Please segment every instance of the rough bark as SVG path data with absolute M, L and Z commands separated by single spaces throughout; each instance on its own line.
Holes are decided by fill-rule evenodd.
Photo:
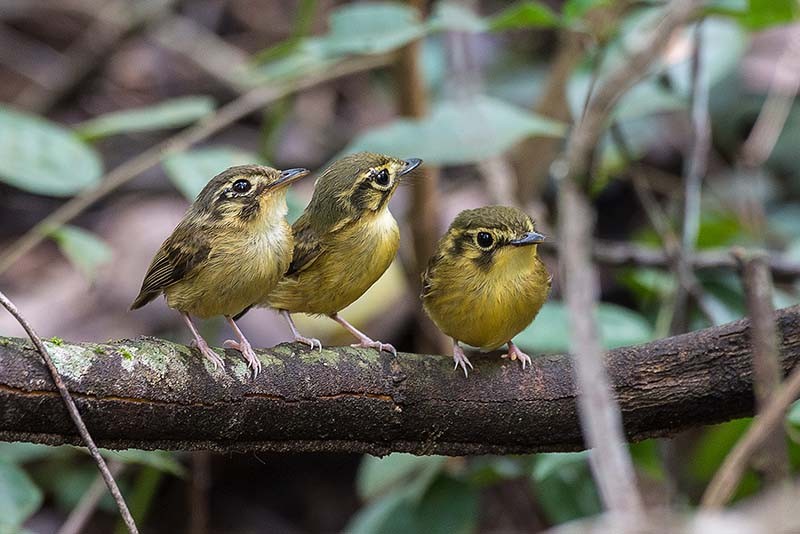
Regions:
M 563 355 L 537 357 L 531 370 L 493 355 L 472 358 L 475 368 L 468 379 L 453 371 L 450 357 L 401 353 L 395 358 L 385 353 L 343 347 L 314 351 L 288 343 L 260 352 L 264 370 L 257 380 L 250 380 L 243 359 L 234 351 L 226 352 L 227 369 L 217 372 L 187 347 L 152 337 L 101 344 L 48 343 L 48 347 L 98 445 L 111 448 L 209 449 L 219 451 L 340 451 L 384 454 L 394 451 L 449 455 L 577 450 L 583 447 L 577 412 L 571 359 Z M 754 405 L 749 321 L 743 321 L 608 352 L 606 365 L 622 411 L 627 439 L 634 441 L 752 414 Z M 26 341 L 0 337 L 0 439 L 56 444 L 80 441 L 38 354 Z M 791 307 L 776 313 L 783 372 L 788 373 L 800 360 L 800 307 Z

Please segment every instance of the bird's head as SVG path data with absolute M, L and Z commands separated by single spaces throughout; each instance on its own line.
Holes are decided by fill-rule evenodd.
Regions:
M 309 174 L 308 169 L 296 168 L 281 171 L 267 166 L 257 165 L 243 165 L 229 168 L 211 179 L 197 197 L 192 209 L 214 221 L 235 224 L 246 224 L 274 215 L 284 216 L 286 212 L 285 197 L 288 185 Z
M 488 206 L 480 208 L 462 211 L 453 222 L 443 238 L 444 242 L 440 248 L 443 254 L 448 255 L 457 260 L 465 261 L 465 267 L 471 264 L 485 272 L 528 262 L 537 254 L 537 244 L 545 241 L 545 236 L 535 231 L 534 223 L 530 216 L 517 208 L 502 206 Z
M 367 212 L 376 212 L 385 208 L 403 178 L 421 164 L 422 160 L 413 157 L 405 160 L 381 154 L 362 152 L 346 156 L 334 162 L 323 171 L 316 183 L 312 203 L 336 202 L 347 212 L 354 214 L 363 214 Z

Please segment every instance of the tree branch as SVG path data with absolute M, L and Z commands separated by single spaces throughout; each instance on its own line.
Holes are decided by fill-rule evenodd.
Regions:
M 475 369 L 468 379 L 452 371 L 451 357 L 400 353 L 398 357 L 345 347 L 315 351 L 288 344 L 260 351 L 264 372 L 252 381 L 240 356 L 232 350 L 226 353 L 227 370 L 214 373 L 201 357 L 184 347 L 154 337 L 103 344 L 45 343 L 98 445 L 110 448 L 209 449 L 219 451 L 341 451 L 380 454 L 399 450 L 419 454 L 502 454 L 576 450 L 584 447 L 578 420 L 572 359 L 563 355 L 535 358 L 533 368 L 526 371 L 495 356 L 474 357 Z M 607 353 L 606 365 L 622 414 L 627 439 L 635 441 L 753 414 L 754 402 L 749 321 L 742 321 Z M 0 439 L 56 444 L 81 442 L 42 363 L 27 341 L 0 337 Z M 800 366 L 800 306 L 776 312 L 783 373 Z

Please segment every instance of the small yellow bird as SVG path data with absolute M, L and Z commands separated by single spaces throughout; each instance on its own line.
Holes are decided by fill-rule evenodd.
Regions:
M 505 344 L 509 345 L 506 357 L 512 360 L 519 358 L 523 368 L 532 360 L 510 340 L 532 322 L 545 301 L 551 285 L 551 276 L 537 254 L 537 245 L 546 238 L 535 231 L 533 220 L 519 209 L 502 206 L 489 206 L 476 209 L 461 211 L 439 242 L 423 276 L 422 300 L 424 309 L 440 330 L 453 339 L 453 353 L 455 368 L 462 367 L 466 376 L 472 365 L 459 345 L 459 341 L 484 350 L 493 350 Z
M 300 336 L 290 314 L 295 313 L 326 315 L 339 323 L 360 341 L 352 346 L 369 347 L 397 354 L 393 345 L 373 340 L 346 321 L 338 312 L 355 301 L 380 278 L 396 256 L 399 244 L 399 227 L 388 209 L 388 203 L 403 177 L 421 164 L 421 160 L 414 158 L 403 160 L 375 153 L 357 153 L 338 160 L 325 169 L 318 179 L 309 205 L 292 227 L 295 240 L 295 248 L 291 264 L 286 274 L 266 300 L 267 305 L 280 311 L 287 320 L 296 341 L 323 348 L 319 340 Z
M 132 310 L 141 307 L 163 293 L 169 306 L 179 311 L 193 335 L 197 348 L 215 367 L 224 366 L 223 360 L 209 346 L 194 326 L 190 314 L 202 318 L 224 315 L 239 341 L 227 340 L 224 345 L 241 351 L 254 375 L 259 373 L 261 365 L 250 344 L 231 317 L 264 300 L 288 267 L 292 257 L 293 243 L 291 229 L 285 219 L 287 211 L 286 194 L 288 185 L 309 173 L 307 169 L 298 168 L 281 171 L 266 166 L 244 165 L 229 168 L 215 177 L 205 186 L 173 232 L 159 248 L 146 274 L 139 294 L 131 306 Z

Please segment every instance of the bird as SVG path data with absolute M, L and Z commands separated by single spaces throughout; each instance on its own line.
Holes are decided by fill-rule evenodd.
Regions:
M 287 212 L 286 195 L 288 185 L 309 174 L 308 169 L 296 168 L 281 171 L 263 165 L 242 165 L 229 168 L 212 178 L 198 195 L 170 236 L 164 242 L 156 253 L 146 273 L 139 293 L 131 306 L 131 310 L 138 309 L 163 294 L 168 306 L 178 311 L 191 332 L 197 349 L 217 368 L 224 367 L 224 362 L 198 332 L 191 316 L 202 318 L 223 315 L 239 341 L 227 340 L 223 346 L 241 351 L 254 377 L 260 372 L 261 364 L 250 344 L 232 317 L 267 297 L 289 267 L 293 250 L 293 237 L 286 216 Z
M 487 206 L 463 211 L 454 220 L 439 242 L 422 276 L 422 301 L 424 310 L 440 330 L 452 339 L 455 370 L 461 365 L 466 377 L 472 365 L 458 342 L 462 342 L 486 351 L 494 350 L 507 343 L 508 351 L 504 358 L 519 359 L 524 369 L 532 360 L 510 340 L 533 321 L 548 296 L 552 278 L 538 255 L 537 247 L 546 237 L 536 231 L 532 218 L 517 208 L 504 206 Z
M 389 201 L 403 178 L 423 162 L 417 158 L 401 159 L 376 153 L 360 152 L 343 157 L 330 164 L 317 179 L 310 203 L 292 227 L 295 241 L 294 253 L 288 270 L 266 300 L 266 305 L 279 311 L 287 320 L 295 341 L 322 348 L 319 339 L 303 337 L 298 331 L 290 314 L 297 313 L 327 316 L 340 324 L 358 340 L 353 347 L 367 347 L 396 354 L 396 350 L 391 344 L 375 341 L 346 321 L 339 312 L 359 298 L 379 279 L 395 258 L 399 244 L 399 228 L 388 208 Z

